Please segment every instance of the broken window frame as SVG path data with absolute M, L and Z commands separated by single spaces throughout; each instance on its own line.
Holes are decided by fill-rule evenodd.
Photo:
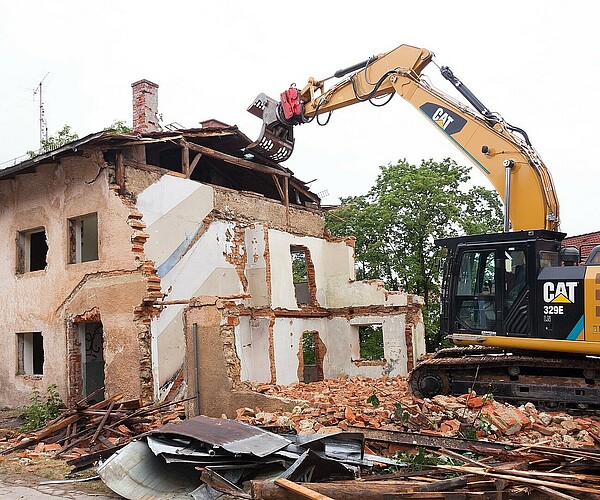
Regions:
M 39 227 L 22 231 L 18 231 L 17 238 L 17 274 L 23 274 L 38 271 L 42 271 L 46 269 L 48 264 L 48 254 L 49 248 L 47 240 L 47 233 L 44 226 Z M 36 262 L 34 263 L 34 259 L 37 261 L 41 254 L 38 256 L 38 249 L 32 253 L 32 236 L 39 234 L 43 234 L 43 246 L 45 247 L 43 259 L 43 267 Z M 41 241 L 35 244 L 42 245 Z
M 43 376 L 45 359 L 43 336 L 42 332 L 20 332 L 16 334 L 17 344 L 17 370 L 16 375 L 25 376 Z
M 99 221 L 97 212 L 88 214 L 68 219 L 68 247 L 69 251 L 68 260 L 68 264 L 75 264 L 87 262 L 91 262 L 99 260 Z M 95 224 L 88 228 L 96 231 L 94 236 L 85 238 L 85 232 L 86 222 L 95 220 Z M 90 251 L 86 250 L 89 255 L 84 255 L 84 246 L 86 241 L 93 243 L 94 248 Z

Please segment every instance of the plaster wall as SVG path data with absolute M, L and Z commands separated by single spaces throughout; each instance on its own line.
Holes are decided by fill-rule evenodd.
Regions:
M 321 238 L 299 236 L 277 230 L 269 230 L 269 250 L 271 270 L 271 276 L 277 277 L 271 282 L 272 294 L 272 308 L 299 309 L 294 292 L 290 246 L 303 246 L 309 249 L 315 272 L 316 293 L 318 305 L 325 308 L 339 308 L 376 305 L 397 306 L 406 306 L 408 294 L 401 291 L 388 291 L 381 280 L 355 281 L 353 249 L 344 242 L 331 242 Z
M 373 316 L 357 317 L 350 320 L 344 317 L 327 318 L 276 318 L 273 327 L 273 337 L 276 379 L 275 383 L 285 385 L 298 382 L 299 353 L 302 333 L 316 331 L 326 348 L 323 364 L 324 377 L 328 379 L 336 378 L 342 375 L 354 376 L 360 374 L 368 377 L 375 378 L 385 375 L 404 375 L 408 374 L 407 361 L 407 352 L 405 336 L 405 316 Z M 357 362 L 360 356 L 358 325 L 382 324 L 385 362 L 378 363 L 368 362 Z M 240 323 L 240 339 L 245 337 L 244 327 Z M 242 357 L 242 374 L 247 359 Z
M 293 310 L 300 309 L 296 301 L 292 271 L 292 259 L 289 246 L 304 246 L 310 251 L 310 256 L 314 267 L 315 283 L 317 291 L 317 303 L 322 307 L 328 307 L 325 283 L 327 279 L 327 272 L 325 267 L 324 254 L 331 246 L 325 240 L 313 237 L 299 236 L 277 230 L 269 230 L 269 249 L 271 273 L 272 307 Z
M 245 272 L 247 277 L 248 285 L 248 291 L 251 295 L 250 304 L 253 307 L 268 307 L 270 304 L 270 299 L 269 286 L 267 272 L 267 264 L 265 256 L 267 245 L 265 238 L 265 225 L 257 223 L 248 227 L 245 232 L 245 243 L 247 255 L 247 259 Z
M 137 346 L 138 329 L 132 322 L 134 308 L 139 304 L 141 295 L 137 291 L 144 280 L 137 272 L 137 264 L 131 250 L 131 229 L 127 223 L 129 210 L 109 187 L 108 175 L 102 155 L 93 154 L 63 158 L 58 164 L 38 166 L 35 173 L 17 175 L 14 179 L 0 180 L 0 263 L 0 287 L 3 306 L 0 310 L 1 342 L 5 347 L 0 352 L 0 404 L 14 406 L 28 403 L 32 388 L 37 387 L 43 392 L 49 384 L 57 384 L 62 398 L 67 398 L 67 367 L 66 322 L 71 317 L 84 314 L 92 307 L 98 308 L 105 330 L 105 338 L 114 334 L 115 342 L 105 344 L 107 384 L 114 388 L 120 384 L 132 396 L 139 396 L 139 377 L 125 377 L 123 384 L 109 374 L 121 360 L 122 344 Z M 93 213 L 98 213 L 98 260 L 69 265 L 68 252 L 69 244 L 68 219 Z M 48 246 L 46 269 L 17 274 L 17 232 L 44 227 Z M 44 349 L 43 376 L 17 376 L 17 346 L 16 333 L 42 332 Z M 115 283 L 97 278 L 125 273 L 127 284 L 122 284 L 120 289 L 129 288 L 129 293 L 114 292 Z M 123 314 L 130 318 L 124 325 L 117 327 Z
M 223 308 L 215 297 L 199 297 L 185 312 L 186 317 L 185 342 L 188 361 L 185 366 L 185 376 L 189 391 L 189 396 L 193 398 L 188 404 L 187 415 L 201 414 L 214 417 L 220 417 L 224 414 L 231 418 L 235 416 L 236 409 L 243 407 L 260 408 L 264 411 L 273 411 L 282 409 L 290 412 L 296 403 L 245 390 L 239 379 L 239 362 L 235 355 L 235 347 L 230 344 L 230 327 L 226 323 L 226 317 L 223 313 Z M 193 323 L 198 325 L 195 342 Z
M 242 381 L 252 381 L 268 383 L 271 382 L 270 361 L 270 337 L 269 328 L 271 319 L 267 317 L 260 317 L 252 318 L 248 316 L 239 317 L 239 323 L 235 330 L 236 351 L 240 359 L 241 368 L 240 373 L 240 377 Z
M 187 179 L 166 175 L 139 193 L 136 207 L 143 215 L 143 221 L 147 224 L 146 231 L 150 236 L 144 247 L 146 256 L 154 262 L 161 280 L 161 287 L 166 294 L 165 301 L 185 301 L 200 295 L 228 296 L 243 293 L 243 287 L 235 266 L 226 259 L 235 251 L 240 252 L 233 238 L 235 224 L 231 222 L 206 219 L 213 210 L 213 188 Z M 161 385 L 168 381 L 184 362 L 185 348 L 183 313 L 184 303 L 164 307 L 159 316 L 153 319 L 151 324 L 152 340 L 152 358 L 156 394 Z

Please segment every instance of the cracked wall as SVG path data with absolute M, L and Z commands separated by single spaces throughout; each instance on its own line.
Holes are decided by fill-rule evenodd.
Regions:
M 202 327 L 204 341 L 210 343 L 211 358 L 201 357 L 200 372 L 215 372 L 213 391 L 243 388 L 246 382 L 296 383 L 303 368 L 298 355 L 303 332 L 316 331 L 321 344 L 323 376 L 405 374 L 424 347 L 421 306 L 405 293 L 386 291 L 381 281 L 355 282 L 352 238 L 331 238 L 326 233 L 321 212 L 298 208 L 251 193 L 198 183 L 174 174 L 124 165 L 121 184 L 117 185 L 116 165 L 106 163 L 99 152 L 90 152 L 38 168 L 38 172 L 0 181 L 0 230 L 15 236 L 2 242 L 1 274 L 8 305 L 0 314 L 6 348 L 0 357 L 6 369 L 0 372 L 0 396 L 25 405 L 34 386 L 41 390 L 55 382 L 64 398 L 73 402 L 86 392 L 82 382 L 84 342 L 80 326 L 91 322 L 101 324 L 106 395 L 122 392 L 128 397 L 150 400 L 163 397 L 182 366 L 190 383 L 190 358 L 190 329 L 192 320 Z M 67 220 L 91 213 L 98 213 L 98 260 L 69 265 L 67 255 L 72 251 Z M 46 270 L 17 274 L 17 233 L 40 227 L 46 229 L 49 250 Z M 16 376 L 17 342 L 16 333 L 44 332 L 44 375 Z M 383 325 L 386 362 L 372 365 L 357 362 L 358 326 L 365 317 Z M 290 249 L 305 249 L 310 283 L 310 304 L 298 303 L 295 292 Z M 198 312 L 197 297 L 222 297 L 201 307 L 213 312 Z M 206 404 L 215 411 L 220 395 L 211 396 Z
M 91 321 L 90 311 L 94 311 L 94 321 L 101 321 L 104 331 L 105 392 L 110 395 L 120 391 L 128 398 L 152 398 L 152 387 L 146 325 L 136 323 L 134 311 L 148 292 L 148 282 L 137 255 L 132 251 L 138 231 L 130 225 L 130 208 L 111 189 L 108 170 L 101 153 L 91 152 L 83 155 L 64 158 L 55 164 L 38 168 L 36 172 L 17 176 L 13 179 L 0 181 L 0 230 L 5 236 L 0 244 L 0 270 L 3 304 L 0 314 L 3 348 L 0 353 L 0 405 L 14 406 L 28 404 L 33 387 L 45 392 L 47 385 L 56 384 L 63 399 L 71 401 L 81 396 L 80 364 L 81 349 L 73 331 L 78 322 Z M 98 260 L 69 264 L 69 219 L 91 213 L 98 213 Z M 41 226 L 45 230 L 48 248 L 46 269 L 17 274 L 16 236 L 18 232 Z M 34 375 L 16 375 L 17 348 L 16 335 L 23 332 L 41 332 L 43 336 L 43 373 Z

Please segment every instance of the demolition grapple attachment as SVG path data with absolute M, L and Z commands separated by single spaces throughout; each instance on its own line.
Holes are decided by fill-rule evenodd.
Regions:
M 258 139 L 246 147 L 246 151 L 269 159 L 276 162 L 283 162 L 291 156 L 294 147 L 293 126 L 303 122 L 302 107 L 298 90 L 293 86 L 281 94 L 281 101 L 277 102 L 263 93 L 259 94 L 247 110 L 254 115 L 263 120 L 261 132 Z

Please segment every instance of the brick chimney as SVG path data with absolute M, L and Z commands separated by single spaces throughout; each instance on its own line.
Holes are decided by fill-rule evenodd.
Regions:
M 142 79 L 132 84 L 133 98 L 133 128 L 134 132 L 142 134 L 144 133 L 160 131 L 158 115 L 158 85 L 145 79 Z

